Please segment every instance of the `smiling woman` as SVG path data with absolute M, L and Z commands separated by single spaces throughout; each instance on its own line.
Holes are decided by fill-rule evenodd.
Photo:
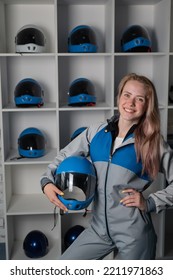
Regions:
M 129 129 L 133 124 L 139 124 L 135 132 L 135 146 L 137 154 L 137 160 L 141 159 L 143 163 L 143 169 L 149 173 L 152 178 L 155 177 L 159 170 L 160 146 L 160 118 L 158 106 L 158 102 L 155 88 L 152 82 L 146 77 L 137 75 L 133 73 L 124 77 L 121 81 L 119 85 L 119 89 L 117 98 L 117 102 L 120 115 L 119 122 L 119 132 L 118 136 L 121 137 L 125 135 Z
M 120 82 L 118 90 L 117 102 L 119 111 L 119 117 L 114 116 L 108 121 L 89 126 L 64 148 L 59 153 L 52 163 L 48 165 L 47 170 L 41 178 L 41 184 L 43 191 L 50 201 L 64 211 L 69 211 L 59 198 L 62 193 L 60 186 L 56 186 L 55 179 L 55 171 L 64 159 L 73 155 L 81 155 L 85 157 L 89 157 L 93 164 L 96 171 L 97 179 L 97 184 L 94 198 L 91 225 L 83 231 L 67 250 L 63 254 L 60 258 L 61 260 L 74 259 L 78 260 L 101 259 L 116 248 L 119 252 L 115 259 L 141 259 L 146 260 L 155 258 L 156 246 L 157 239 L 150 215 L 151 211 L 159 212 L 170 206 L 173 206 L 173 177 L 172 173 L 173 165 L 173 155 L 168 145 L 164 140 L 160 133 L 160 118 L 157 97 L 155 88 L 152 82 L 146 77 L 135 74 L 128 74 Z M 148 198 L 144 199 L 142 192 L 150 187 L 153 181 L 156 177 L 159 171 L 164 175 L 168 184 L 166 188 L 150 194 Z

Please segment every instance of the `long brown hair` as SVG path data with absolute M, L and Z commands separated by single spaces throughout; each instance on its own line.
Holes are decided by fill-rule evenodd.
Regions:
M 147 101 L 146 111 L 141 118 L 135 131 L 135 147 L 137 155 L 137 161 L 141 160 L 143 165 L 143 172 L 147 172 L 150 177 L 154 179 L 157 175 L 159 171 L 160 163 L 160 116 L 159 112 L 158 101 L 155 87 L 153 83 L 147 77 L 133 73 L 127 75 L 121 80 L 118 88 L 117 103 L 119 103 L 119 99 L 122 93 L 123 89 L 125 85 L 128 81 L 133 80 L 137 81 L 143 84 L 146 91 Z

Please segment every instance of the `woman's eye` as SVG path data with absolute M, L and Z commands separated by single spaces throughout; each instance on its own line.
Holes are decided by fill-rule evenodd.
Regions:
M 145 102 L 145 98 L 141 97 L 137 97 L 136 100 L 137 101 L 141 103 L 144 103 Z
M 129 98 L 130 96 L 130 94 L 126 93 L 124 93 L 124 97 Z

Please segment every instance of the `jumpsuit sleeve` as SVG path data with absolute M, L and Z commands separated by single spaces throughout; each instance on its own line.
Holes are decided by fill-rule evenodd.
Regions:
M 154 201 L 152 197 L 150 195 L 146 200 L 147 206 L 147 210 L 145 210 L 149 213 L 152 212 L 156 212 L 156 206 Z
M 166 187 L 165 188 L 154 193 L 149 196 L 150 197 L 154 200 L 156 209 L 156 213 L 158 213 L 163 210 L 167 209 L 169 207 L 173 206 L 173 151 L 167 143 L 162 139 L 161 148 L 161 165 L 160 172 L 164 175 L 165 179 L 165 183 Z
M 87 157 L 89 154 L 89 148 L 90 142 L 92 138 L 95 134 L 101 125 L 97 126 L 95 125 L 89 127 L 84 131 L 80 134 L 72 141 L 65 147 L 59 151 L 59 152 L 55 158 L 48 166 L 44 174 L 41 176 L 40 181 L 42 191 L 44 191 L 44 187 L 49 183 L 53 183 L 54 185 L 54 174 L 57 167 L 65 158 L 74 155 L 82 155 Z

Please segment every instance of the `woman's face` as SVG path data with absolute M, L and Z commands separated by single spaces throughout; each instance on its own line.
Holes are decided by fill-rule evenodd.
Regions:
M 133 124 L 138 122 L 142 116 L 145 112 L 147 107 L 147 99 L 146 92 L 145 88 L 143 84 L 139 82 L 134 80 L 131 80 L 126 83 L 124 87 L 121 95 L 119 99 L 119 103 L 118 106 L 120 114 L 120 118 L 129 122 Z

